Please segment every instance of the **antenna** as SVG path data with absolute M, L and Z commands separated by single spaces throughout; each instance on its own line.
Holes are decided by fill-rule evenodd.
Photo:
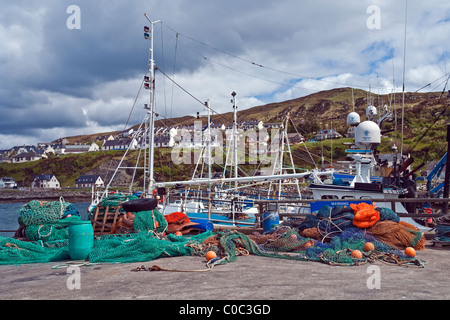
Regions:
M 352 88 L 352 97 L 353 111 L 352 109 L 353 113 L 355 110 L 355 106 L 354 95 L 354 91 L 352 86 L 351 90 Z
M 403 67 L 403 74 L 402 99 L 402 109 L 401 130 L 401 146 L 400 155 L 403 156 L 403 145 L 404 125 L 404 111 L 405 91 L 405 71 L 406 51 L 406 40 L 407 20 L 407 5 L 408 1 L 406 0 L 405 1 L 405 21 L 404 42 L 404 46 Z

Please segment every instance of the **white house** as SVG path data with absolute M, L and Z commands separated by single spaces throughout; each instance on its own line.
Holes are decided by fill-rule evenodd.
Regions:
M 332 129 L 324 129 L 319 133 L 315 135 L 315 140 L 317 141 L 321 141 L 329 139 L 337 139 L 342 138 L 342 135 L 337 132 L 336 130 Z
M 138 145 L 136 139 L 133 139 L 125 138 L 123 139 L 118 139 L 106 141 L 105 142 L 102 147 L 102 150 L 106 151 L 113 150 L 126 150 L 131 145 L 130 149 L 136 149 Z
M 94 142 L 90 145 L 65 145 L 64 154 L 72 154 L 79 153 L 92 152 L 99 151 L 100 149 L 98 145 Z
M 12 163 L 18 163 L 30 161 L 34 161 L 42 159 L 41 155 L 37 154 L 38 153 L 31 151 L 33 152 L 26 152 L 20 153 L 12 157 L 11 160 Z
M 99 175 L 83 175 L 78 178 L 75 183 L 75 187 L 78 188 L 89 188 L 95 185 L 95 186 L 100 187 L 104 187 L 104 183 L 102 179 Z
M 60 183 L 54 174 L 44 174 L 42 175 L 35 175 L 35 176 L 30 187 L 34 189 L 37 188 L 58 189 L 60 188 Z

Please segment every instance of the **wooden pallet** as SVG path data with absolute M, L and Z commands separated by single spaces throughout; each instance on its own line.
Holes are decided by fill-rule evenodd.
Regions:
M 435 247 L 442 248 L 447 247 L 447 249 L 450 245 L 450 241 L 443 241 L 433 240 L 433 242 L 432 242 Z
M 98 236 L 100 235 L 111 234 L 111 232 L 116 223 L 119 218 L 119 214 L 120 206 L 116 207 L 105 207 L 105 208 L 97 206 L 94 217 L 92 221 L 94 233 L 94 235 Z

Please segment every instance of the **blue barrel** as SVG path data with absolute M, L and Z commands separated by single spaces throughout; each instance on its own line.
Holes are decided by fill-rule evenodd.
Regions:
M 271 230 L 273 226 L 279 225 L 279 216 L 278 212 L 271 212 L 269 213 L 263 213 L 263 232 L 267 232 Z
M 213 231 L 214 227 L 213 223 L 210 220 L 206 219 L 190 219 L 190 221 L 194 223 L 198 223 L 199 224 L 191 227 L 196 228 L 201 230 L 204 231 Z
M 91 252 L 94 245 L 94 234 L 92 225 L 89 221 L 85 223 L 69 225 L 68 229 L 69 233 L 69 254 L 71 259 L 76 260 L 86 260 Z

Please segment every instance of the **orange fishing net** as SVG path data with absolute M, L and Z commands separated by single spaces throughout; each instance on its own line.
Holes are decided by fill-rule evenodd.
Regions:
M 371 227 L 377 223 L 380 219 L 380 212 L 377 210 L 375 210 L 375 205 L 371 205 L 366 203 L 361 203 L 357 204 L 350 204 L 350 207 L 354 210 L 355 214 L 353 221 L 353 225 L 359 228 L 367 228 Z
M 172 213 L 164 216 L 167 222 L 170 223 L 177 222 L 186 218 L 186 215 L 184 213 L 180 212 L 174 212 Z
M 166 229 L 167 233 L 175 233 L 179 231 L 183 234 L 187 234 L 191 232 L 192 231 L 191 227 L 196 226 L 199 224 L 197 223 L 191 222 L 191 221 L 185 213 L 179 212 L 174 212 L 172 213 L 164 216 L 165 220 L 167 221 L 168 225 Z
M 371 233 L 378 239 L 389 245 L 394 246 L 400 249 L 404 249 L 407 247 L 412 247 L 417 250 L 421 250 L 425 249 L 426 240 L 424 235 L 416 228 L 410 224 L 402 221 L 398 223 L 390 220 L 382 221 L 377 223 L 373 226 L 366 230 Z

